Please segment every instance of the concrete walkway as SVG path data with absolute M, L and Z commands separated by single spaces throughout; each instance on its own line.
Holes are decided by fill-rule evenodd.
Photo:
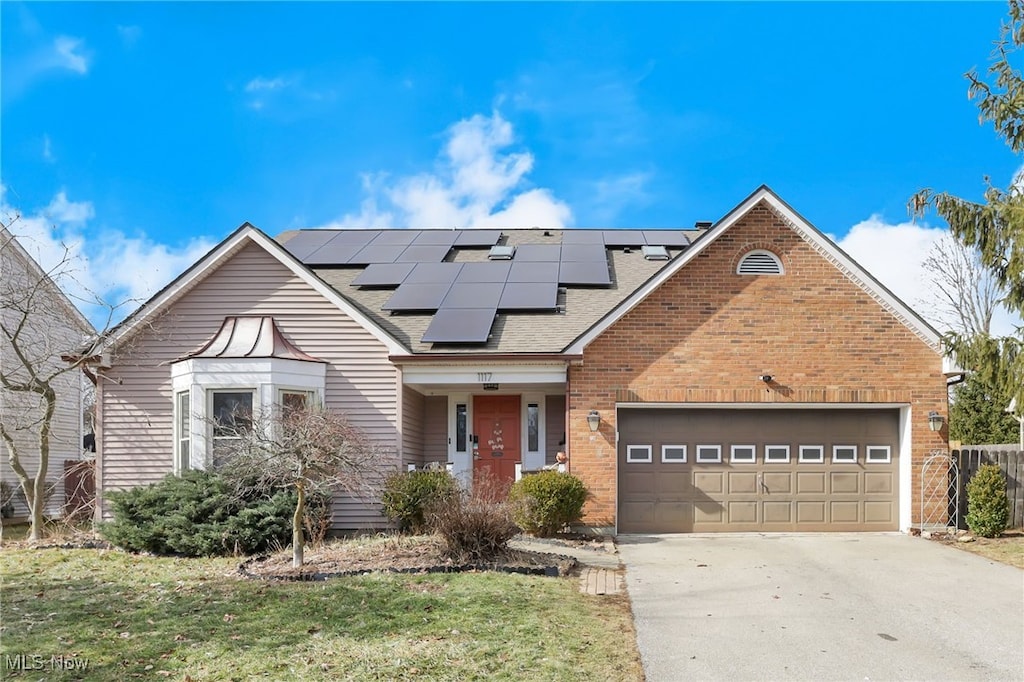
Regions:
M 519 550 L 559 554 L 574 557 L 580 564 L 580 590 L 594 596 L 601 596 L 622 593 L 625 589 L 625 578 L 619 555 L 613 542 L 609 538 L 602 544 L 596 544 L 592 546 L 579 546 L 558 541 L 531 537 L 523 535 L 511 540 L 508 546 Z
M 688 680 L 1024 680 L 1024 571 L 923 539 L 894 534 L 844 534 L 788 535 L 724 534 L 619 536 L 618 546 L 624 565 L 647 682 Z

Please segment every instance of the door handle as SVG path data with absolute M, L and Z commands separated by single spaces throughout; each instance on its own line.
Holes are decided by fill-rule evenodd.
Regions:
M 757 485 L 761 493 L 769 492 L 768 491 L 767 487 L 764 481 L 763 472 L 758 472 L 756 477 Z

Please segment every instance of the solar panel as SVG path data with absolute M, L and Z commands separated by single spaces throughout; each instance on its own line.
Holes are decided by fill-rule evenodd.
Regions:
M 396 260 L 396 262 L 424 263 L 431 262 L 439 262 L 443 260 L 451 249 L 451 245 L 418 245 L 414 244 L 407 247 Z
M 558 283 L 564 285 L 611 285 L 611 280 L 606 262 L 562 262 L 559 268 Z
M 371 264 L 364 270 L 351 282 L 351 286 L 370 286 L 377 287 L 398 286 L 405 280 L 414 267 L 413 263 L 391 263 L 389 264 Z
M 350 265 L 367 265 L 377 263 L 394 263 L 397 259 L 407 247 L 403 245 L 377 244 L 373 243 L 362 248 L 345 262 Z M 315 258 L 319 254 L 314 254 Z
M 381 234 L 381 230 L 344 230 L 337 232 L 337 237 L 331 242 L 334 244 L 347 244 L 364 246 L 368 244 Z
M 496 308 L 501 297 L 503 289 L 506 285 L 502 283 L 464 283 L 454 283 L 441 304 L 440 309 L 465 308 Z
M 540 263 L 534 262 L 513 262 L 507 281 L 510 282 L 541 283 L 546 282 L 557 283 L 558 279 L 558 263 L 550 262 L 544 262 Z
M 543 283 L 506 283 L 498 304 L 498 310 L 551 310 L 556 308 L 558 287 L 553 281 Z
M 303 262 L 308 265 L 346 265 L 356 253 L 360 251 L 363 247 L 357 244 L 336 243 L 332 240 L 305 258 Z
M 453 309 L 439 310 L 435 313 L 431 322 L 420 341 L 427 343 L 483 343 L 487 341 L 496 311 L 496 308 L 478 308 L 476 309 Z
M 607 247 L 636 247 L 643 246 L 646 242 L 642 231 L 638 230 L 621 229 L 619 230 L 603 230 L 604 242 Z
M 451 284 L 447 282 L 410 283 L 408 280 L 398 287 L 386 303 L 382 305 L 382 309 L 396 311 L 433 311 L 438 309 L 449 289 Z
M 299 232 L 283 244 L 284 248 L 296 258 L 301 261 L 333 238 L 337 236 L 337 231 L 331 230 L 304 230 Z
M 372 245 L 378 246 L 383 245 L 402 245 L 409 246 L 421 234 L 420 230 L 401 229 L 381 232 L 373 241 Z
M 463 263 L 437 262 L 429 263 L 418 263 L 406 279 L 407 283 L 445 283 L 449 284 L 455 281 L 456 278 L 463 267 Z
M 604 246 L 603 230 L 567 230 L 562 231 L 562 244 L 595 244 Z
M 525 262 L 555 262 L 560 259 L 561 245 L 537 244 L 524 244 L 518 246 L 515 258 L 516 261 Z
M 508 278 L 512 263 L 508 262 L 470 262 L 464 264 L 456 280 L 458 282 L 505 282 Z
M 592 261 L 607 262 L 607 256 L 604 244 L 572 244 L 570 245 L 563 245 L 561 252 L 561 261 L 566 262 L 577 262 Z
M 477 247 L 489 247 L 494 245 L 499 241 L 501 234 L 501 230 L 468 229 L 458 231 L 458 235 L 455 241 L 455 246 L 468 248 Z
M 668 247 L 683 248 L 691 244 L 688 238 L 681 230 L 644 230 L 643 233 L 648 245 L 659 245 Z
M 459 234 L 453 230 L 445 230 L 433 229 L 431 230 L 422 230 L 412 243 L 414 245 L 443 245 L 452 246 Z

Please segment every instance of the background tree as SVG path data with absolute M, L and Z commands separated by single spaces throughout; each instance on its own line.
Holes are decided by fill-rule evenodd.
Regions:
M 276 406 L 262 410 L 251 419 L 247 415 L 231 420 L 231 424 L 217 424 L 218 428 L 233 430 L 235 441 L 224 454 L 221 471 L 239 485 L 290 488 L 296 492 L 297 500 L 292 521 L 292 543 L 293 567 L 303 565 L 305 540 L 303 524 L 306 513 L 307 498 L 315 494 L 331 495 L 339 491 L 364 497 L 373 491 L 379 472 L 379 460 L 376 449 L 359 429 L 349 423 L 344 416 L 327 408 L 313 405 L 299 407 Z
M 19 484 L 29 511 L 29 540 L 40 540 L 43 534 L 44 511 L 49 494 L 47 478 L 54 447 L 77 454 L 81 452 L 80 431 L 76 426 L 72 442 L 62 441 L 55 429 L 61 422 L 64 409 L 72 409 L 80 424 L 81 403 L 76 397 L 72 406 L 62 404 L 66 397 L 80 395 L 83 365 L 93 354 L 90 350 L 99 339 L 92 326 L 65 295 L 61 285 L 74 277 L 73 259 L 66 248 L 56 265 L 44 271 L 17 241 L 8 224 L 0 223 L 0 436 L 7 454 L 7 460 Z M 74 355 L 73 361 L 65 362 L 61 356 Z
M 981 263 L 1005 292 L 1003 302 L 1009 310 L 1024 315 L 1024 188 L 1016 177 L 1006 189 L 997 188 L 985 177 L 986 188 L 983 202 L 970 201 L 947 193 L 924 188 L 910 200 L 911 213 L 921 216 L 932 208 L 948 223 L 952 234 L 964 245 L 977 249 Z M 1024 0 L 1010 0 L 1008 19 L 1003 22 L 999 38 L 991 55 L 991 63 L 984 75 L 972 70 L 965 75 L 970 82 L 968 95 L 977 100 L 981 123 L 989 121 L 1018 158 L 1024 150 L 1024 79 L 1011 60 L 1024 45 Z M 982 380 L 990 384 L 1003 380 L 1019 405 L 1024 405 L 1024 356 L 1020 329 L 1015 335 L 999 339 L 955 333 L 947 335 L 947 344 L 963 367 L 977 372 Z

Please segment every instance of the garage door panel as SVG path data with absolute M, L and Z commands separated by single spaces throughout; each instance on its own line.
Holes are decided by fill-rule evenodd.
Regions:
M 899 492 L 899 410 L 892 408 L 841 409 L 807 408 L 750 409 L 674 408 L 618 408 L 618 451 L 619 531 L 624 532 L 894 530 L 898 528 Z M 628 445 L 646 446 L 654 456 L 650 462 L 625 462 Z M 661 462 L 662 448 L 666 445 L 686 447 L 687 461 Z M 856 446 L 857 462 L 833 462 L 833 448 L 837 445 Z M 787 446 L 791 461 L 765 461 L 765 446 Z M 698 446 L 712 446 L 721 452 L 721 462 L 697 461 Z M 734 446 L 754 447 L 755 459 L 748 461 L 731 460 Z M 867 459 L 868 446 L 881 446 L 892 457 Z

